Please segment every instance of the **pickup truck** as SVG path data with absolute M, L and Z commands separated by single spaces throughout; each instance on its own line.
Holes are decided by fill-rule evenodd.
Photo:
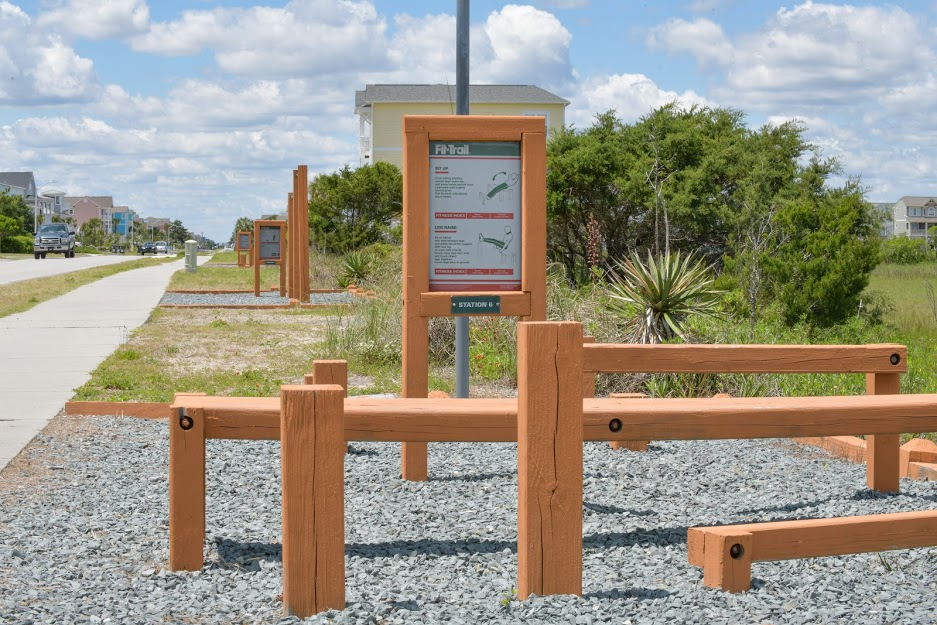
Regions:
M 47 253 L 61 253 L 67 258 L 75 258 L 75 233 L 66 223 L 47 223 L 39 226 L 34 239 L 34 259 L 46 258 Z

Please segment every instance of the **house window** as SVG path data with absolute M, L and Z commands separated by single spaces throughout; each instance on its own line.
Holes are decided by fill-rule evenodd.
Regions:
M 927 210 L 927 216 L 930 217 L 934 217 L 937 213 L 937 209 L 934 208 L 936 207 L 928 207 Z
M 926 224 L 922 223 L 913 223 L 911 224 L 910 224 L 912 232 L 913 231 L 918 231 L 923 232 L 926 228 Z
M 921 208 L 917 207 L 909 207 L 908 210 L 908 216 L 917 217 L 917 216 L 921 216 Z

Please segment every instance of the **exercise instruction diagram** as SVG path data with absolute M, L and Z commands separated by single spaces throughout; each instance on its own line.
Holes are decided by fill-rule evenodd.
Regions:
M 430 142 L 430 202 L 430 264 L 429 291 L 512 291 L 521 289 L 521 162 L 519 142 Z

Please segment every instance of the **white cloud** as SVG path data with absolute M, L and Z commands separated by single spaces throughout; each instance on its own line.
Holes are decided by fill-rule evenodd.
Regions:
M 34 27 L 28 15 L 19 8 L 4 0 L 0 4 L 0 105 L 34 105 L 89 101 L 95 97 L 99 88 L 91 60 L 81 57 L 71 48 L 62 42 L 57 34 L 45 33 Z
M 60 0 L 54 7 L 41 13 L 37 21 L 40 28 L 51 28 L 62 34 L 98 40 L 111 38 L 120 39 L 145 31 L 149 24 L 149 8 L 144 0 Z
M 697 19 L 691 22 L 682 19 L 674 18 L 652 29 L 648 34 L 647 43 L 652 48 L 662 48 L 674 53 L 687 52 L 695 56 L 702 64 L 723 63 L 735 55 L 732 45 L 726 38 L 721 26 L 707 19 Z
M 791 9 L 781 8 L 763 29 L 728 41 L 719 26 L 707 20 L 671 20 L 653 29 L 649 36 L 649 43 L 674 52 L 690 52 L 703 64 L 717 65 L 726 71 L 724 88 L 715 90 L 716 96 L 740 101 L 750 107 L 766 107 L 782 102 L 806 107 L 834 103 L 852 103 L 861 98 L 873 97 L 891 86 L 913 81 L 922 68 L 934 65 L 935 56 L 922 30 L 913 16 L 899 7 L 835 5 L 807 1 Z
M 662 89 L 647 77 L 641 74 L 621 74 L 603 77 L 596 77 L 585 81 L 579 86 L 580 92 L 567 110 L 566 122 L 582 129 L 591 125 L 595 115 L 614 109 L 624 122 L 633 122 L 657 108 L 672 101 L 677 100 L 686 105 L 698 104 L 703 105 L 709 104 L 704 98 L 692 91 L 679 93 Z
M 387 83 L 399 82 L 412 83 L 443 83 L 448 78 L 454 85 L 455 63 L 456 18 L 452 15 L 443 14 L 418 17 L 403 14 L 395 16 L 395 32 L 388 49 L 388 56 L 395 71 L 390 76 L 382 77 L 378 73 L 374 82 Z M 473 48 L 470 63 L 470 72 L 474 70 L 476 63 L 474 48 L 482 31 L 475 27 L 470 34 L 470 44 Z M 472 81 L 477 82 L 476 77 L 472 75 Z
M 484 82 L 507 84 L 533 84 L 549 89 L 559 89 L 572 83 L 574 76 L 569 57 L 569 51 L 572 35 L 553 14 L 529 6 L 507 5 L 501 10 L 490 13 L 484 25 L 484 39 L 476 46 L 473 40 L 473 63 L 478 63 L 479 69 L 473 71 L 473 83 L 476 75 Z
M 220 8 L 209 11 L 185 11 L 177 21 L 153 24 L 149 31 L 133 39 L 131 44 L 135 50 L 168 55 L 193 55 L 210 48 L 223 71 L 242 76 L 285 77 L 309 76 L 335 73 L 347 73 L 384 66 L 386 23 L 370 3 L 347 0 L 332 2 L 321 0 L 294 0 L 282 8 L 258 6 L 245 9 Z

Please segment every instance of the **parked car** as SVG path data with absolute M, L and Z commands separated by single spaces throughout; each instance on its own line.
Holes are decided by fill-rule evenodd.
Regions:
M 168 245 L 166 241 L 157 241 L 155 244 L 156 253 L 161 253 L 168 254 L 169 248 L 168 250 Z
M 139 245 L 138 250 L 140 255 L 144 255 L 148 253 L 157 254 L 156 243 L 151 241 L 149 242 L 145 242 Z
M 40 225 L 34 239 L 34 259 L 46 258 L 47 253 L 61 253 L 67 258 L 73 258 L 75 254 L 75 233 L 66 223 L 49 223 Z

